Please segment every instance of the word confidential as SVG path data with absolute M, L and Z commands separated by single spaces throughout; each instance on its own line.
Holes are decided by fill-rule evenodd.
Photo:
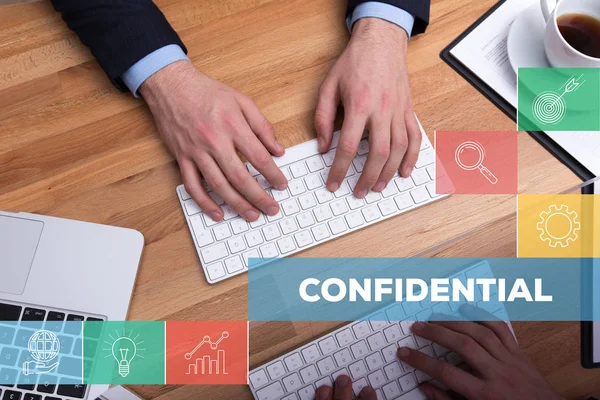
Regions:
M 322 282 L 315 278 L 306 278 L 299 285 L 299 295 L 305 302 L 313 303 L 322 300 L 334 303 L 343 301 L 358 302 L 376 302 L 389 301 L 391 296 L 397 302 L 415 302 L 422 301 L 428 298 L 433 302 L 472 302 L 476 300 L 490 301 L 493 295 L 494 299 L 503 302 L 513 302 L 521 299 L 527 302 L 553 302 L 553 296 L 543 294 L 542 279 L 534 279 L 534 287 L 531 291 L 525 279 L 519 278 L 515 279 L 512 285 L 507 285 L 506 279 L 484 278 L 451 279 L 447 278 L 432 279 L 428 282 L 423 279 L 366 278 L 361 280 L 353 279 L 346 281 L 336 278 L 328 278 Z M 480 291 L 481 298 L 477 297 Z

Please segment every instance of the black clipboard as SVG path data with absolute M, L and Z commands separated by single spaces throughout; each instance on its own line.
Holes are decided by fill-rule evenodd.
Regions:
M 506 0 L 500 0 L 496 5 L 489 10 L 464 32 L 447 46 L 440 54 L 441 59 L 443 60 L 482 94 L 498 107 L 509 117 L 516 122 L 517 116 L 517 110 L 508 102 L 481 79 L 473 73 L 449 52 L 478 26 L 499 8 L 504 4 Z M 578 176 L 583 181 L 588 181 L 596 176 L 547 135 L 543 132 L 528 132 L 534 139 Z

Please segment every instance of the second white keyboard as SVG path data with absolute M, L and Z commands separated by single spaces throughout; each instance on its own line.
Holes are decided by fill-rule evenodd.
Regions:
M 261 215 L 257 221 L 249 223 L 243 219 L 215 193 L 206 188 L 210 195 L 221 207 L 224 213 L 224 220 L 218 223 L 202 212 L 182 184 L 176 189 L 205 274 L 209 283 L 215 283 L 247 271 L 250 257 L 267 259 L 286 257 L 319 244 L 435 201 L 443 197 L 435 193 L 435 152 L 424 131 L 419 158 L 410 177 L 404 179 L 397 174 L 381 193 L 370 191 L 364 199 L 358 199 L 352 193 L 362 171 L 369 152 L 369 145 L 366 139 L 361 140 L 358 152 L 349 169 L 339 189 L 331 194 L 324 185 L 333 162 L 340 132 L 336 132 L 330 150 L 324 154 L 319 153 L 316 139 L 288 148 L 284 157 L 273 158 L 288 180 L 288 188 L 281 191 L 273 189 L 262 175 L 247 163 L 248 169 L 258 182 L 280 205 L 280 212 L 274 216 Z

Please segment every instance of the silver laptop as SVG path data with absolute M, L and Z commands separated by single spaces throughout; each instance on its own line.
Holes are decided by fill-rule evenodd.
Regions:
M 62 321 L 107 320 L 125 320 L 129 305 L 144 243 L 143 235 L 134 230 L 24 213 L 0 212 L 0 321 L 35 321 L 42 326 L 58 327 L 60 342 L 60 354 L 58 358 L 65 363 L 80 352 L 81 344 L 69 337 L 69 332 L 61 331 Z M 33 373 L 14 381 L 14 375 L 23 373 L 23 364 L 30 352 L 26 344 L 32 332 L 25 329 L 16 328 L 0 324 L 0 398 L 18 398 L 22 400 L 35 400 L 43 398 L 95 398 L 108 389 L 108 385 L 65 384 L 60 380 L 54 381 L 51 375 Z

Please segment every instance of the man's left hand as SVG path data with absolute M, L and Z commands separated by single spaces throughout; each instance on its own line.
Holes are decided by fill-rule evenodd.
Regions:
M 404 178 L 410 175 L 418 157 L 421 141 L 421 132 L 413 111 L 406 61 L 408 35 L 402 28 L 383 20 L 375 18 L 362 18 L 354 24 L 351 40 L 326 77 L 321 87 L 315 116 L 315 120 L 320 152 L 327 151 L 331 144 L 337 107 L 341 101 L 344 107 L 345 113 L 340 139 L 326 186 L 331 192 L 338 189 L 357 151 L 364 129 L 369 130 L 369 154 L 360 178 L 353 193 L 359 198 L 365 197 L 369 190 L 382 191 L 398 170 Z

